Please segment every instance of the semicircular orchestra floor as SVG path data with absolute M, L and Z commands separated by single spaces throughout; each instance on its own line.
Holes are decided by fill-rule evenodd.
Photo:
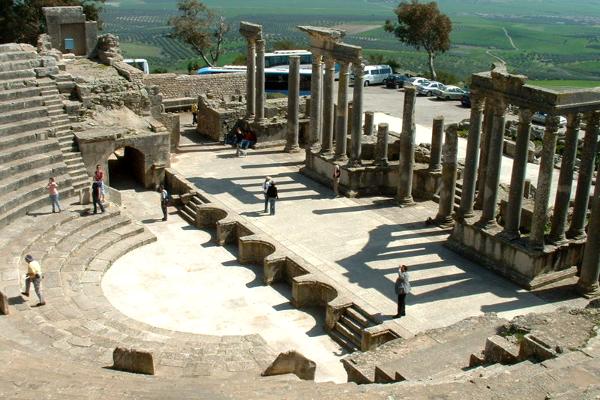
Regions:
M 261 271 L 258 267 L 238 264 L 233 249 L 217 246 L 211 240 L 210 233 L 193 228 L 177 215 L 172 214 L 166 222 L 162 222 L 158 192 L 131 190 L 122 190 L 123 208 L 143 223 L 157 236 L 157 241 L 137 249 L 118 259 L 103 277 L 102 288 L 107 299 L 121 312 L 131 318 L 160 328 L 184 332 L 218 336 L 235 336 L 260 334 L 276 353 L 296 349 L 317 363 L 317 380 L 346 381 L 346 375 L 339 358 L 345 353 L 323 330 L 324 309 L 298 310 L 290 304 L 290 288 L 284 284 L 269 287 L 262 284 Z

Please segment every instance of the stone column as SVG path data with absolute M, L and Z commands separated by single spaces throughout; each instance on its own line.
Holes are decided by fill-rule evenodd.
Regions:
M 484 201 L 485 187 L 486 176 L 488 160 L 489 146 L 494 120 L 494 116 L 492 100 L 486 100 L 484 112 L 482 139 L 480 145 L 480 156 L 477 180 L 477 187 L 478 191 L 474 206 L 475 209 L 482 209 Z
M 491 131 L 489 131 L 489 143 L 487 151 L 487 166 L 484 168 L 485 172 L 485 184 L 482 209 L 482 215 L 479 223 L 485 228 L 488 228 L 496 224 L 496 214 L 497 208 L 498 188 L 500 180 L 500 173 L 502 161 L 504 133 L 506 116 L 505 115 L 507 106 L 503 99 L 497 99 L 493 108 L 493 122 Z
M 566 242 L 566 225 L 571 194 L 575 160 L 577 151 L 579 127 L 581 119 L 580 114 L 569 114 L 564 148 L 554 206 L 551 231 L 549 237 L 549 241 L 554 244 L 558 245 Z
M 264 119 L 265 93 L 265 41 L 261 39 L 256 41 L 256 48 L 257 52 L 256 63 L 256 98 L 255 121 L 261 121 Z
M 529 240 L 531 249 L 541 250 L 544 246 L 545 225 L 546 221 L 550 191 L 554 166 L 554 158 L 556 146 L 559 121 L 558 116 L 553 115 L 549 115 L 546 119 L 546 128 L 544 132 L 543 145 L 537 184 L 531 230 Z
M 246 76 L 247 74 L 246 97 L 246 118 L 249 119 L 253 118 L 255 114 L 255 95 L 256 59 L 256 45 L 254 40 L 247 40 L 247 69 Z
M 593 296 L 599 294 L 600 260 L 600 183 L 595 184 L 594 196 L 592 202 L 592 210 L 588 228 L 588 237 L 585 245 L 580 277 L 577 284 L 577 290 L 581 293 L 587 296 Z
M 355 63 L 353 67 L 354 80 L 353 95 L 352 122 L 351 145 L 351 155 L 347 166 L 354 167 L 362 165 L 361 155 L 362 149 L 362 124 L 363 102 L 364 65 L 361 63 Z
M 413 203 L 412 192 L 412 184 L 414 164 L 415 136 L 416 127 L 414 113 L 416 97 L 416 89 L 413 87 L 406 87 L 404 94 L 404 103 L 402 127 L 400 138 L 399 169 L 399 184 L 396 199 L 400 205 L 408 205 Z
M 511 177 L 508 205 L 505 225 L 503 233 L 507 238 L 512 239 L 519 237 L 519 231 L 524 193 L 529 146 L 531 123 L 533 112 L 528 109 L 521 108 L 519 112 L 519 124 L 515 148 L 515 153 Z
M 326 154 L 330 154 L 333 149 L 334 114 L 334 91 L 335 69 L 335 59 L 325 55 L 325 72 L 323 86 L 324 97 L 323 98 L 323 117 L 321 153 Z
M 299 151 L 299 100 L 300 78 L 300 56 L 290 56 L 288 84 L 288 97 L 287 120 L 287 133 L 285 151 L 290 153 Z
M 371 111 L 367 111 L 366 113 L 365 111 L 364 122 L 364 127 L 363 129 L 364 135 L 369 135 L 367 136 L 373 135 L 374 127 L 374 113 Z
M 321 135 L 322 109 L 321 93 L 322 69 L 321 54 L 313 49 L 312 52 L 312 63 L 311 86 L 309 134 L 309 141 L 307 144 L 307 149 L 318 150 L 320 146 Z
M 570 227 L 566 237 L 577 240 L 585 239 L 586 235 L 584 228 L 589 199 L 589 195 L 595 166 L 595 160 L 598 143 L 598 138 L 600 122 L 600 112 L 597 111 L 586 114 L 586 128 L 576 190 L 576 195 L 574 203 L 574 208 Z
M 433 119 L 430 160 L 429 165 L 429 171 L 440 171 L 442 167 L 441 163 L 442 151 L 442 146 L 444 131 L 444 116 L 438 116 Z
M 481 133 L 483 105 L 484 100 L 481 96 L 475 95 L 472 91 L 471 96 L 471 102 L 470 125 L 467 143 L 465 163 L 465 167 L 463 173 L 463 181 L 460 208 L 458 212 L 459 218 L 468 218 L 473 216 L 473 210 L 475 198 L 476 180 L 479 158 L 479 152 Z
M 340 69 L 338 85 L 338 97 L 336 123 L 336 135 L 335 158 L 339 161 L 347 161 L 347 140 L 348 118 L 348 87 L 349 67 L 349 63 L 342 63 Z
M 449 224 L 453 222 L 452 215 L 454 203 L 457 175 L 457 166 L 458 138 L 457 133 L 458 127 L 455 123 L 446 128 L 443 150 L 442 183 L 439 202 L 439 210 L 437 215 L 435 221 L 442 224 Z
M 377 136 L 377 141 L 375 159 L 375 164 L 379 166 L 385 167 L 389 165 L 388 158 L 388 149 L 389 131 L 389 127 L 387 123 L 381 123 L 378 125 Z

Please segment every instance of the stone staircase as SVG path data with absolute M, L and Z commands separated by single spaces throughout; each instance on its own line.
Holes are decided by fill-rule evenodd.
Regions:
M 454 206 L 453 208 L 454 212 L 458 211 L 460 204 L 462 193 L 462 180 L 457 180 L 456 184 L 454 200 Z M 432 200 L 439 204 L 440 197 L 439 192 L 436 192 L 433 196 Z
M 44 102 L 48 99 L 42 95 L 42 89 L 38 88 L 35 70 L 42 64 L 34 49 L 26 45 L 6 44 L 0 46 L 0 226 L 7 224 L 25 213 L 48 203 L 46 187 L 49 177 L 56 177 L 63 197 L 69 196 L 72 191 L 70 176 L 57 140 L 53 136 L 52 119 L 57 113 L 57 109 L 49 109 Z
M 433 377 L 445 377 L 460 373 L 469 366 L 470 353 L 479 351 L 486 338 L 495 334 L 497 329 L 506 321 L 491 315 L 466 319 L 448 327 L 428 331 L 408 339 L 399 339 L 391 341 L 372 351 L 364 353 L 357 352 L 341 360 L 348 374 L 349 380 L 358 383 L 386 383 L 410 380 L 421 380 Z
M 379 324 L 354 305 L 350 305 L 352 306 L 345 308 L 343 313 L 334 326 L 333 330 L 329 332 L 330 336 L 339 344 L 350 352 L 358 351 L 361 347 L 362 331 L 365 329 Z

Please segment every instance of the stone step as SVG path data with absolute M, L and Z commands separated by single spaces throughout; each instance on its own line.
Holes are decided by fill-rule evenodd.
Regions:
M 40 137 L 48 137 L 50 132 L 49 128 L 45 128 L 37 130 L 32 130 L 24 132 L 9 135 L 5 136 L 0 136 L 0 152 L 7 151 L 16 146 L 40 140 Z
M 58 148 L 54 151 L 52 151 L 45 154 L 37 154 L 12 161 L 0 165 L 0 184 L 4 179 L 9 179 L 14 175 L 26 171 L 44 166 L 60 163 L 66 170 L 66 164 L 62 163 L 62 154 Z M 57 164 L 57 168 L 61 166 Z
M 29 212 L 46 206 L 50 207 L 47 192 L 45 187 L 40 189 L 32 185 L 25 188 L 21 188 L 21 195 L 18 195 L 18 201 L 13 202 L 16 204 L 9 206 L 6 212 L 0 213 L 0 226 L 6 225 Z M 61 193 L 63 196 L 70 197 L 72 191 L 66 184 Z M 60 175 L 56 177 L 58 181 L 64 182 L 68 184 L 70 176 Z M 24 194 L 22 193 L 29 189 L 33 189 Z M 12 193 L 12 195 L 17 196 L 16 194 Z
M 364 328 L 377 325 L 378 323 L 370 318 L 367 314 L 363 312 L 359 309 L 353 306 L 352 306 L 345 309 L 345 315 Z
M 57 141 L 53 138 L 45 140 L 39 140 L 29 143 L 19 145 L 0 153 L 0 164 L 8 163 L 12 161 L 17 160 L 38 154 L 45 154 L 57 150 L 58 146 Z
M 200 206 L 205 203 L 197 196 L 192 196 L 191 201 L 193 203 L 197 206 Z
M 49 177 L 64 174 L 65 168 L 59 166 L 57 169 L 55 165 L 51 164 L 35 169 L 30 169 L 14 175 L 12 175 L 10 180 L 5 180 L 0 183 L 0 193 L 9 193 L 15 191 L 21 186 L 37 182 L 41 184 L 47 183 Z M 60 190 L 62 183 L 58 182 Z
M 195 221 L 196 213 L 195 205 L 189 203 L 184 206 L 183 211 Z
M 28 59 L 14 60 L 4 61 L 0 59 L 0 73 L 5 72 L 11 72 L 16 71 L 27 70 L 41 66 L 40 65 L 40 60 L 35 58 L 30 58 L 32 59 Z
M 27 78 L 22 78 L 10 79 L 0 80 L 0 89 L 8 90 L 12 90 L 25 88 L 30 87 L 36 87 L 36 82 L 35 77 L 31 77 Z
M 15 71 L 10 71 L 0 72 L 0 81 L 15 81 L 27 79 L 35 78 L 36 76 L 35 72 L 31 69 Z
M 24 88 L 15 89 L 0 91 L 0 102 L 15 101 L 25 98 L 29 98 L 33 97 L 40 96 L 40 92 L 39 88 L 35 87 L 22 87 Z
M 38 57 L 37 53 L 33 52 L 15 51 L 10 51 L 6 52 L 0 52 L 0 62 L 16 61 L 25 60 L 32 60 Z
M 362 330 L 364 327 L 360 325 L 354 320 L 350 318 L 346 315 L 342 315 L 339 321 L 343 326 L 347 328 L 360 338 L 362 335 Z
M 80 155 L 78 157 L 76 153 L 72 153 L 77 156 L 69 159 L 68 160 L 65 156 L 65 160 L 64 160 L 70 171 L 73 169 L 84 169 L 85 165 Z
M 48 115 L 46 108 L 42 106 L 32 107 L 25 110 L 21 109 L 0 114 L 0 126 L 9 124 L 21 121 L 26 121 L 33 118 L 40 118 L 44 117 Z
M 350 327 L 346 325 L 344 320 L 340 319 L 336 323 L 334 327 L 334 331 L 338 333 L 348 341 L 352 343 L 356 349 L 360 349 L 361 345 L 361 334 L 353 331 Z
M 25 185 L 19 185 L 19 188 L 11 192 L 0 195 L 0 214 L 8 213 L 12 209 L 18 207 L 20 202 L 26 202 L 30 200 L 46 194 L 47 198 L 47 191 L 46 187 L 48 180 L 45 179 L 40 181 L 34 182 Z M 65 188 L 70 186 L 70 176 L 66 174 L 66 168 L 60 168 L 57 164 L 55 172 L 57 175 L 56 180 L 64 183 Z
M 179 212 L 183 219 L 187 221 L 188 223 L 193 224 L 195 223 L 195 217 L 194 215 L 190 215 L 185 209 L 180 209 Z
M 30 110 L 28 109 L 43 107 L 44 103 L 43 99 L 39 96 L 34 96 L 36 97 L 23 98 L 15 100 L 11 100 L 0 102 L 0 113 L 9 113 L 14 111 L 25 110 Z

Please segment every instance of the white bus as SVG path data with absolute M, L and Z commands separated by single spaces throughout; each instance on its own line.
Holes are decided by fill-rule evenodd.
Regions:
M 122 61 L 142 71 L 146 74 L 150 74 L 148 61 L 145 59 L 125 59 Z

